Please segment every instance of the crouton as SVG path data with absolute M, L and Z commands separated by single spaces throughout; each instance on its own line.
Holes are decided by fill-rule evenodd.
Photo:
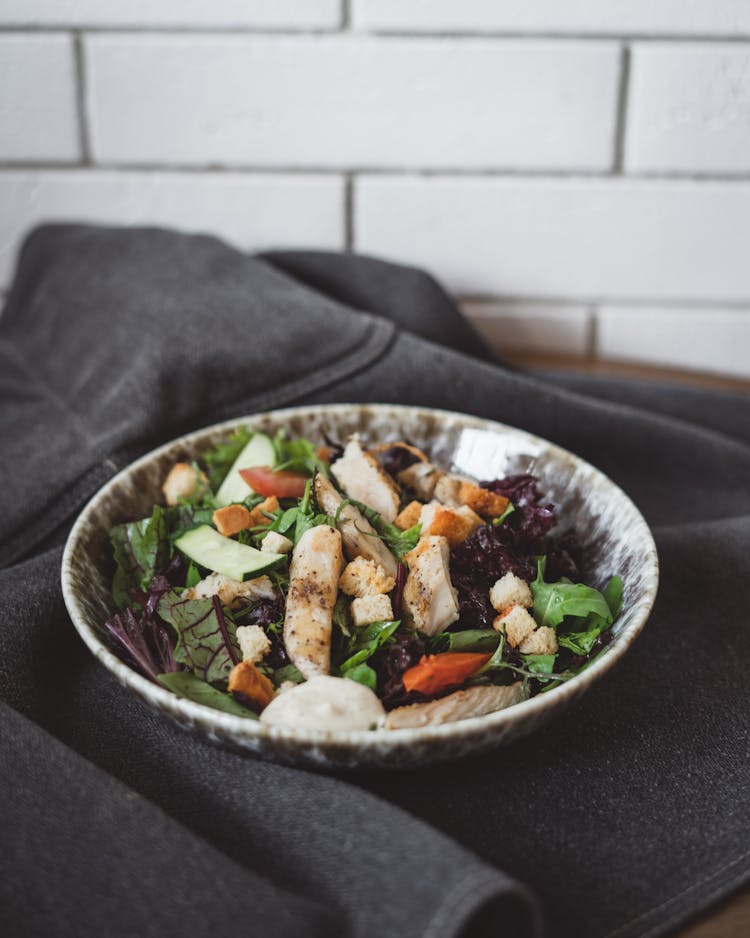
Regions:
M 249 661 L 243 661 L 234 666 L 229 676 L 228 690 L 243 703 L 258 712 L 264 709 L 274 697 L 274 687 L 271 681 L 257 669 L 255 665 Z
M 263 551 L 272 553 L 285 554 L 290 552 L 294 545 L 292 540 L 275 531 L 271 531 L 263 537 L 261 544 Z
M 256 625 L 242 626 L 237 628 L 236 633 L 243 660 L 253 663 L 258 663 L 268 654 L 271 649 L 271 642 L 262 628 Z
M 490 601 L 494 609 L 501 613 L 510 606 L 518 605 L 529 609 L 533 604 L 533 599 L 531 591 L 527 583 L 509 571 L 492 586 L 489 595 Z
M 458 499 L 461 504 L 467 505 L 479 514 L 486 518 L 492 518 L 501 516 L 509 504 L 509 499 L 481 487 L 472 482 L 465 481 L 460 484 L 458 491 Z
M 213 573 L 183 593 L 183 598 L 187 600 L 210 598 L 214 595 L 218 596 L 223 605 L 231 606 L 240 605 L 244 602 L 263 599 L 271 600 L 277 598 L 277 593 L 273 583 L 268 576 L 262 576 L 243 582 L 217 573 Z
M 212 517 L 213 523 L 220 534 L 228 537 L 233 535 L 252 526 L 250 521 L 251 517 L 251 512 L 242 505 L 236 504 L 232 504 L 214 511 Z
M 394 522 L 395 526 L 403 530 L 407 530 L 417 524 L 420 519 L 420 514 L 423 507 L 421 502 L 414 500 L 409 503 L 397 516 Z
M 271 523 L 271 519 L 268 518 L 266 513 L 273 514 L 279 511 L 280 507 L 278 499 L 275 495 L 267 498 L 253 509 L 250 513 L 250 522 L 248 527 L 266 526 Z
M 344 568 L 339 580 L 339 588 L 348 595 L 359 598 L 363 597 L 389 593 L 395 586 L 395 578 L 391 576 L 375 561 L 361 557 L 357 557 Z
M 505 631 L 506 639 L 510 647 L 515 648 L 527 639 L 536 629 L 536 622 L 526 609 L 518 605 L 514 605 L 493 620 L 493 628 L 498 631 Z
M 419 498 L 427 500 L 432 498 L 437 484 L 443 473 L 429 462 L 418 462 L 397 474 L 397 479 L 400 484 L 412 490 Z
M 351 606 L 351 613 L 353 625 L 359 627 L 375 622 L 393 620 L 393 613 L 390 598 L 382 593 L 377 595 L 368 595 L 353 599 Z
M 176 505 L 182 499 L 187 499 L 193 496 L 199 486 L 203 489 L 207 489 L 207 478 L 205 474 L 188 463 L 181 462 L 174 465 L 167 476 L 162 487 L 162 491 L 169 506 Z
M 332 450 L 329 446 L 325 445 L 321 445 L 315 450 L 315 454 L 316 458 L 325 463 L 330 464 L 332 457 Z
M 423 506 L 420 514 L 421 536 L 444 536 L 448 541 L 450 546 L 454 546 L 465 540 L 477 527 L 482 525 L 483 521 L 468 507 L 462 506 L 463 510 L 448 508 L 436 501 Z
M 539 655 L 543 655 L 556 654 L 558 650 L 558 644 L 555 631 L 552 627 L 544 626 L 537 629 L 520 644 L 519 649 L 522 654 Z

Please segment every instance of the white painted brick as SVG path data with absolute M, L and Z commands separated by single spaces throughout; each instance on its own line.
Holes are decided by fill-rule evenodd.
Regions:
M 352 0 L 354 25 L 359 28 L 385 30 L 412 30 L 422 32 L 473 32 L 492 31 L 598 34 L 730 35 L 750 32 L 750 4 L 745 0 L 605 0 L 476 0 Z
M 583 298 L 744 300 L 750 298 L 750 266 L 746 257 L 750 238 L 750 183 L 610 179 L 430 178 L 361 176 L 355 187 L 355 249 L 427 267 L 459 294 Z
M 747 172 L 750 168 L 750 44 L 730 45 L 637 45 L 633 50 L 626 144 L 626 166 L 631 171 L 728 172 Z
M 214 234 L 245 250 L 279 247 L 318 247 L 322 249 L 340 249 L 343 245 L 343 182 L 336 178 L 293 176 L 249 176 L 231 173 L 145 173 L 72 170 L 30 172 L 0 171 L 0 284 L 8 282 L 20 237 L 41 221 L 81 221 L 130 225 L 149 224 L 172 226 L 182 230 Z
M 65 36 L 0 35 L 0 160 L 68 160 L 78 158 L 79 152 L 75 91 L 75 71 L 72 38 Z
M 612 159 L 619 51 L 615 44 L 536 41 L 371 39 L 346 36 L 304 37 L 105 35 L 86 38 L 93 151 L 100 161 L 157 162 L 244 166 L 473 168 L 498 167 L 607 169 Z
M 0 9 L 0 24 L 9 25 L 96 27 L 193 27 L 320 28 L 335 28 L 341 23 L 341 0 L 121 0 L 117 3 L 112 0 L 4 0 Z
M 589 351 L 591 329 L 589 309 L 584 305 L 545 304 L 522 301 L 466 301 L 461 304 L 462 309 L 497 354 L 545 354 L 561 356 L 585 356 Z
M 750 307 L 744 309 L 631 307 L 614 305 L 601 307 L 598 316 L 598 353 L 602 358 L 652 363 L 680 369 L 690 369 L 727 374 L 750 379 Z

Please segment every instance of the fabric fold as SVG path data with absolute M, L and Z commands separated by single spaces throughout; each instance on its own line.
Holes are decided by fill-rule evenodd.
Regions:
M 13 709 L 0 727 L 0 769 L 6 794 L 0 813 L 12 847 L 0 860 L 0 930 L 12 934 L 81 934 L 108 919 L 107 934 L 172 934 L 188 920 L 200 936 L 232 927 L 229 909 L 263 935 L 311 934 L 428 936 L 541 935 L 543 913 L 551 938 L 628 938 L 665 933 L 750 877 L 750 788 L 745 584 L 750 550 L 750 450 L 746 400 L 617 381 L 539 380 L 494 364 L 443 292 L 427 275 L 371 259 L 288 251 L 251 259 L 211 239 L 159 231 L 47 226 L 29 237 L 0 327 L 0 431 L 3 435 L 0 540 L 6 563 L 25 555 L 26 560 L 0 571 L 0 696 Z M 523 427 L 578 452 L 624 486 L 655 529 L 664 576 L 652 620 L 621 664 L 561 719 L 531 736 L 481 758 L 410 772 L 336 777 L 311 774 L 220 751 L 163 720 L 122 688 L 88 653 L 65 614 L 59 587 L 60 537 L 82 503 L 119 467 L 152 445 L 216 420 L 300 401 L 319 403 L 356 400 L 410 403 L 471 412 Z M 127 828 L 120 845 L 111 842 L 94 873 L 98 843 Z M 125 910 L 123 886 L 141 905 Z M 64 918 L 54 919 L 53 898 L 59 896 Z

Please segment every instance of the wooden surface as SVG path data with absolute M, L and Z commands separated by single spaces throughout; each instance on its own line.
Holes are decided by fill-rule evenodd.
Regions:
M 722 376 L 637 365 L 536 356 L 519 357 L 512 358 L 513 363 L 528 369 L 561 370 L 574 371 L 591 374 L 639 378 L 651 380 L 678 381 L 695 386 L 732 391 L 750 393 L 750 380 L 735 379 Z M 750 938 L 750 884 L 714 906 L 706 913 L 674 933 L 674 938 Z

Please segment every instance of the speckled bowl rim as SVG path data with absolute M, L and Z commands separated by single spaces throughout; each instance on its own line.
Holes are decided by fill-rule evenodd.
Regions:
M 351 750 L 367 750 L 369 743 L 381 749 L 390 740 L 395 749 L 430 740 L 448 740 L 472 735 L 473 731 L 508 726 L 517 720 L 564 708 L 565 704 L 598 680 L 620 660 L 643 629 L 653 607 L 658 587 L 659 571 L 657 550 L 650 528 L 634 503 L 608 476 L 568 450 L 514 426 L 453 411 L 393 404 L 342 404 L 293 407 L 257 413 L 207 426 L 174 439 L 150 451 L 113 476 L 86 504 L 69 533 L 62 556 L 61 579 L 64 602 L 76 630 L 100 663 L 150 705 L 181 721 L 187 718 L 204 725 L 208 723 L 236 738 L 279 740 Z M 73 573 L 75 555 L 86 548 L 84 533 L 92 516 L 115 488 L 131 474 L 177 444 L 190 444 L 211 433 L 229 433 L 239 426 L 252 424 L 260 418 L 270 416 L 279 421 L 320 413 L 341 414 L 362 409 L 372 412 L 405 412 L 462 422 L 465 426 L 520 435 L 532 445 L 543 445 L 555 455 L 572 461 L 590 472 L 628 504 L 633 514 L 633 530 L 642 543 L 644 567 L 650 571 L 640 598 L 641 612 L 612 640 L 605 653 L 580 674 L 556 688 L 503 710 L 443 725 L 393 730 L 382 729 L 350 731 L 304 730 L 266 725 L 258 721 L 223 713 L 179 697 L 153 683 L 128 666 L 109 650 L 86 620 Z

